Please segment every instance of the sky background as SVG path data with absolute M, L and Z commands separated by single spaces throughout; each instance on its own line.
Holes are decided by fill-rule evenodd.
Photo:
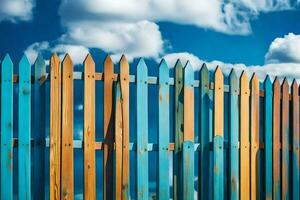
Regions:
M 142 56 L 156 62 L 165 57 L 171 68 L 178 58 L 191 61 L 193 66 L 196 70 L 200 68 L 203 62 L 207 62 L 211 71 L 219 64 L 227 75 L 233 67 L 238 71 L 247 70 L 251 74 L 254 70 L 262 80 L 267 73 L 273 76 L 295 78 L 300 79 L 300 0 L 188 0 L 184 1 L 176 0 L 166 0 L 162 2 L 158 0 L 124 0 L 109 1 L 105 0 L 79 0 L 75 1 L 61 0 L 46 1 L 30 0 L 0 0 L 0 59 L 8 52 L 16 63 L 25 51 L 32 64 L 39 52 L 48 60 L 52 52 L 57 52 L 62 59 L 66 51 L 70 54 L 75 64 L 81 64 L 89 50 L 94 56 L 99 55 L 102 59 L 108 52 L 116 63 L 123 53 L 131 61 Z

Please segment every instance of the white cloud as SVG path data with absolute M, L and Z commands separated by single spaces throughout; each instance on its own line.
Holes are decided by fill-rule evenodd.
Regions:
M 15 22 L 19 20 L 26 21 L 30 20 L 32 17 L 32 10 L 35 4 L 34 0 L 0 0 L 0 22 L 4 20 Z
M 290 34 L 286 35 L 282 38 L 276 38 L 271 44 L 267 53 L 265 57 L 266 63 L 276 63 L 289 62 L 300 63 L 300 35 L 296 35 L 292 33 L 288 33 Z
M 229 75 L 230 71 L 234 68 L 239 75 L 244 69 L 248 73 L 249 77 L 255 72 L 262 82 L 268 74 L 271 78 L 275 78 L 277 76 L 282 79 L 286 77 L 290 80 L 294 78 L 300 80 L 300 63 L 279 63 L 260 65 L 253 65 L 247 66 L 244 64 L 239 64 L 225 63 L 221 61 L 216 60 L 212 61 L 205 61 L 190 53 L 186 52 L 181 53 L 174 53 L 168 54 L 163 57 L 168 63 L 169 67 L 173 67 L 178 58 L 184 64 L 189 60 L 195 71 L 200 70 L 201 67 L 205 62 L 209 70 L 215 70 L 216 66 L 220 66 L 225 75 Z
M 56 45 L 52 47 L 47 41 L 42 41 L 44 42 L 38 42 L 31 45 L 25 50 L 25 54 L 26 54 L 31 64 L 35 62 L 37 56 L 40 52 L 42 54 L 47 52 L 50 53 L 56 52 L 60 58 L 62 61 L 66 53 L 68 53 L 72 59 L 73 63 L 76 64 L 82 64 L 86 56 L 89 52 L 89 50 L 85 47 L 79 45 L 59 44 Z

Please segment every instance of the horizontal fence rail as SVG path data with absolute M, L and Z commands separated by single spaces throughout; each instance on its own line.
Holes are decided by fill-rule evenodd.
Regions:
M 135 74 L 130 74 L 130 67 L 124 55 L 121 59 L 117 68 L 108 55 L 105 59 L 102 72 L 96 72 L 96 65 L 91 55 L 87 56 L 82 66 L 82 71 L 74 71 L 74 64 L 68 54 L 62 61 L 54 53 L 50 60 L 49 73 L 42 57 L 39 55 L 33 67 L 24 55 L 18 65 L 18 74 L 14 73 L 16 69 L 7 54 L 1 62 L 1 199 L 156 199 L 299 199 L 300 186 L 299 129 L 299 87 L 296 79 L 290 84 L 285 78 L 281 83 L 277 77 L 272 81 L 268 75 L 262 83 L 254 73 L 250 78 L 245 71 L 239 77 L 233 69 L 228 77 L 224 76 L 219 66 L 211 73 L 204 64 L 199 72 L 195 72 L 188 61 L 184 66 L 179 60 L 171 70 L 165 60 L 161 60 L 156 76 L 148 76 L 153 73 L 142 58 L 138 61 Z M 169 76 L 172 69 L 175 77 Z

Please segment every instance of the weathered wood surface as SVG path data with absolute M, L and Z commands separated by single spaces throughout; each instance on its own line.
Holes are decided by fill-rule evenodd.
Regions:
M 273 135 L 272 131 L 273 127 L 272 117 L 273 111 L 273 99 L 272 84 L 269 76 L 267 76 L 264 82 L 265 97 L 264 98 L 264 114 L 265 112 L 264 121 L 264 130 L 265 136 L 264 134 L 265 142 L 265 172 L 265 199 L 270 200 L 272 199 L 273 192 L 272 194 L 273 182 L 272 178 L 273 176 L 273 152 L 273 139 L 272 135 Z
M 280 110 L 281 98 L 280 100 L 281 94 L 281 89 L 279 80 L 276 78 L 273 84 L 273 199 L 280 199 L 281 197 L 281 188 L 280 167 L 280 118 L 281 114 Z
M 289 142 L 290 138 L 289 123 L 289 114 L 290 116 L 289 109 L 289 103 L 290 105 L 289 98 L 289 85 L 287 80 L 286 78 L 283 82 L 282 87 L 282 102 L 281 127 L 281 131 L 282 155 L 281 159 L 282 167 L 281 175 L 282 185 L 282 199 L 290 199 L 290 190 L 291 192 L 289 185 L 290 181 L 289 174 L 289 161 L 290 163 L 289 156 L 290 152 L 289 151 Z
M 74 176 L 73 172 L 74 167 L 73 152 L 73 129 L 74 125 L 73 123 L 74 119 L 74 115 L 73 110 L 74 112 L 73 92 L 74 88 L 73 81 L 73 64 L 71 59 L 69 55 L 67 54 L 64 59 L 62 63 L 62 137 L 62 144 L 61 148 L 62 154 L 61 153 L 62 158 L 61 169 L 61 198 L 66 200 L 69 199 L 74 199 Z
M 104 198 L 105 200 L 109 200 L 113 198 L 113 154 L 114 136 L 113 132 L 114 132 L 113 108 L 112 104 L 113 96 L 113 84 L 114 66 L 110 56 L 107 56 L 104 62 L 104 169 L 103 167 L 104 173 Z
M 251 164 L 250 169 L 251 173 L 250 178 L 251 176 L 251 199 L 254 200 L 259 199 L 259 194 L 260 189 L 259 182 L 259 154 L 258 156 L 259 148 L 259 112 L 260 107 L 259 102 L 259 82 L 258 77 L 254 73 L 251 80 L 251 98 L 250 96 L 251 104 L 251 121 L 250 119 L 251 124 L 250 131 L 251 131 L 251 135 L 250 139 L 251 143 L 251 150 L 250 154 Z
M 137 199 L 144 200 L 149 200 L 149 191 L 148 160 L 148 152 L 147 148 L 148 144 L 148 107 L 144 105 L 148 105 L 148 87 L 147 78 L 148 72 L 147 67 L 143 59 L 140 59 L 137 68 L 137 126 Z
M 224 136 L 224 78 L 221 70 L 219 66 L 215 71 L 215 79 L 214 102 L 214 125 L 213 144 L 214 156 L 213 160 L 214 182 L 214 186 L 213 195 L 214 199 L 224 199 L 224 171 L 223 173 L 224 167 L 224 150 L 223 146 Z
M 91 56 L 92 55 L 88 55 L 84 62 L 84 199 L 88 200 L 92 200 L 96 199 L 96 180 L 95 157 L 95 64 Z
M 60 183 L 61 171 L 61 68 L 59 59 L 57 55 L 53 54 L 50 61 L 50 74 L 51 78 L 50 83 L 51 84 L 50 89 L 50 200 L 56 200 L 60 199 L 60 191 L 61 187 Z
M 238 79 L 235 71 L 233 69 L 230 74 L 230 123 L 230 132 L 229 130 L 230 136 L 230 143 L 229 147 L 230 161 L 230 169 L 229 167 L 230 173 L 230 191 L 229 193 L 230 199 L 234 200 L 238 200 L 239 198 L 239 144 L 239 95 L 238 97 L 239 90 Z
M 249 95 L 250 95 L 248 78 L 246 73 L 244 72 L 243 72 L 240 79 L 240 198 L 244 200 L 249 199 L 250 199 L 250 150 L 249 129 Z
M 18 133 L 19 138 L 18 159 L 18 168 L 19 174 L 18 195 L 20 200 L 27 200 L 31 199 L 31 67 L 29 62 L 26 56 L 24 55 L 21 60 L 19 64 L 19 72 L 20 76 L 19 85 L 19 116 L 19 121 L 18 119 L 19 125 L 18 129 L 19 135 Z
M 122 145 L 123 143 L 122 160 L 122 200 L 126 200 L 130 199 L 130 169 L 129 148 L 129 66 L 128 61 L 127 61 L 125 56 L 123 55 L 120 61 L 120 77 L 121 97 L 122 119 L 123 128 L 122 131 L 123 135 L 122 140 L 123 138 Z
M 175 128 L 174 127 L 175 133 L 175 139 L 174 158 L 174 162 L 173 167 L 174 171 L 173 180 L 173 189 L 174 187 L 173 194 L 174 200 L 177 200 L 181 198 L 182 190 L 181 182 L 182 180 L 182 156 L 181 154 L 183 138 L 183 84 L 183 67 L 180 61 L 178 60 L 175 66 L 175 108 L 174 106 L 175 112 L 175 124 L 174 122 Z
M 170 199 L 169 166 L 169 158 L 170 154 L 169 147 L 170 134 L 169 125 L 170 118 L 169 117 L 169 85 L 168 81 L 169 77 L 169 69 L 165 60 L 162 60 L 159 66 L 159 109 L 158 140 L 158 199 L 162 200 L 163 199 Z

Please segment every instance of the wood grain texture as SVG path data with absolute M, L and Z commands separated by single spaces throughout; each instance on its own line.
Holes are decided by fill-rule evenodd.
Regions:
M 129 97 L 129 65 L 127 60 L 124 54 L 121 58 L 120 63 L 120 75 L 121 97 L 122 114 L 123 134 L 123 138 L 122 145 L 123 143 L 122 162 L 122 200 L 126 200 L 130 199 L 130 170 L 129 149 Z
M 19 97 L 18 101 L 19 105 L 18 109 L 19 109 L 18 123 L 19 127 L 18 126 L 19 135 L 18 157 L 19 185 L 18 183 L 19 199 L 22 200 L 27 200 L 31 199 L 31 67 L 29 62 L 26 56 L 24 55 L 21 60 L 19 64 Z
M 169 125 L 170 121 L 169 106 L 169 82 L 168 84 L 169 76 L 169 69 L 167 64 L 165 60 L 162 60 L 159 66 L 159 100 L 158 98 L 159 106 L 159 111 L 158 144 L 158 196 L 160 200 L 165 199 L 170 199 L 169 166 L 169 157 L 170 153 L 169 149 L 170 135 Z
M 189 200 L 193 200 L 194 198 L 194 144 L 192 141 L 188 140 L 183 142 L 182 146 L 183 160 L 182 158 L 183 172 L 183 183 L 182 181 L 183 189 L 182 198 L 180 199 Z
M 95 64 L 90 54 L 86 58 L 84 62 L 84 199 L 88 200 L 92 200 L 96 199 L 96 180 L 95 157 Z
M 259 82 L 258 77 L 254 73 L 251 80 L 251 98 L 250 96 L 251 104 L 251 121 L 250 119 L 251 125 L 250 129 L 251 133 L 251 153 L 250 151 L 251 157 L 250 156 L 251 162 L 251 167 L 250 165 L 251 177 L 251 199 L 254 200 L 258 199 L 259 197 L 260 188 L 258 179 L 259 173 L 259 158 L 258 154 L 259 150 L 259 120 L 260 106 L 259 102 L 260 98 L 259 93 Z
M 1 199 L 13 200 L 13 148 L 12 144 L 13 130 L 13 64 L 8 54 L 7 54 L 3 60 L 1 64 L 1 136 L 0 134 L 1 140 Z
M 199 160 L 199 176 L 198 197 L 200 199 L 205 199 L 205 197 L 208 197 L 209 191 L 209 184 L 207 184 L 207 177 L 209 173 L 210 169 L 209 162 L 209 145 L 210 141 L 209 134 L 209 122 L 208 124 L 209 116 L 210 101 L 209 96 L 209 72 L 207 66 L 204 64 L 201 69 L 200 74 L 200 88 L 199 86 L 200 91 L 199 122 L 200 126 L 199 130 L 199 134 L 201 146 Z
M 181 167 L 182 159 L 181 151 L 183 139 L 183 66 L 179 60 L 178 60 L 175 66 L 175 108 L 174 106 L 175 112 L 175 129 L 174 127 L 175 133 L 175 139 L 174 160 L 173 167 L 174 171 L 173 180 L 173 196 L 174 200 L 177 200 L 181 198 L 182 190 L 182 165 Z
M 229 102 L 230 106 L 230 122 L 230 126 L 229 134 L 230 132 L 230 137 L 229 142 L 230 140 L 229 151 L 230 156 L 229 158 L 230 166 L 229 171 L 230 169 L 230 188 L 229 195 L 231 200 L 238 200 L 239 198 L 239 169 L 240 171 L 239 164 L 239 99 L 238 95 L 239 91 L 238 78 L 235 71 L 233 70 L 232 70 L 229 77 L 230 81 L 230 98 Z
M 140 60 L 137 66 L 137 124 L 137 199 L 142 200 L 148 200 L 149 196 L 149 190 L 148 161 L 148 107 L 144 105 L 148 105 L 148 82 L 147 84 L 148 72 L 147 67 L 143 59 Z
M 186 141 L 190 141 L 194 142 L 194 90 L 193 86 L 194 80 L 194 72 L 190 62 L 187 62 L 187 63 L 184 69 L 184 129 L 183 140 Z
M 249 127 L 249 97 L 250 93 L 249 88 L 248 75 L 244 72 L 243 72 L 240 78 L 240 199 L 247 200 L 245 199 L 250 199 L 250 152 Z
M 299 185 L 300 172 L 299 145 L 299 96 L 299 90 L 298 85 L 296 80 L 294 80 L 292 86 L 292 136 L 293 140 L 292 145 L 293 146 L 292 151 L 292 170 L 293 168 L 292 174 L 293 184 L 292 188 L 293 194 L 293 199 L 298 199 L 300 198 L 299 189 L 300 183 Z
M 281 131 L 282 151 L 282 155 L 281 159 L 282 165 L 281 177 L 282 183 L 282 199 L 289 199 L 290 197 L 290 189 L 289 185 L 290 181 L 289 174 L 289 161 L 289 140 L 290 136 L 289 127 L 289 98 L 289 85 L 287 80 L 286 78 L 283 82 L 282 87 L 282 104 Z
M 50 200 L 56 200 L 60 199 L 61 184 L 60 186 L 61 166 L 61 70 L 59 58 L 54 53 L 50 60 L 50 100 Z
M 109 200 L 113 198 L 113 154 L 114 136 L 113 131 L 114 133 L 114 126 L 113 122 L 114 122 L 112 113 L 113 105 L 112 107 L 113 97 L 113 85 L 114 67 L 113 63 L 110 57 L 111 56 L 107 56 L 104 62 L 104 160 L 103 158 L 104 164 L 104 198 L 105 200 Z
M 216 67 L 218 68 L 215 71 L 215 76 L 214 105 L 214 128 L 213 147 L 214 153 L 213 160 L 214 182 L 214 186 L 213 195 L 214 199 L 224 199 L 224 175 L 223 171 L 224 165 L 224 158 L 223 156 L 224 152 L 223 148 L 224 132 L 224 78 L 220 67 Z
M 69 55 L 67 54 L 64 59 L 62 63 L 62 144 L 61 149 L 62 153 L 61 174 L 61 198 L 66 200 L 69 199 L 74 199 L 74 173 L 73 175 L 74 167 L 74 162 L 73 155 L 74 157 L 73 148 L 73 131 L 74 123 L 73 125 L 74 117 L 74 112 L 73 114 L 74 107 L 73 92 L 74 88 L 73 79 L 73 64 L 71 59 Z
M 280 117 L 281 115 L 280 108 L 281 100 L 280 102 L 281 93 L 281 89 L 279 81 L 277 77 L 274 81 L 273 86 L 273 199 L 280 199 L 281 197 L 281 188 L 280 167 Z
M 122 116 L 121 95 L 121 91 L 120 84 L 118 81 L 115 86 L 114 104 L 115 112 L 115 134 L 115 163 L 115 199 L 120 200 L 122 199 L 122 165 L 123 143 L 122 145 L 123 139 L 123 129 Z
M 40 82 L 41 78 L 46 76 L 46 65 L 44 60 L 40 54 L 36 60 L 33 68 L 34 84 L 32 93 L 32 134 L 34 138 L 33 158 L 34 162 L 32 173 L 33 175 L 32 180 L 32 185 L 36 188 L 32 191 L 34 200 L 39 200 L 45 198 L 45 172 L 44 174 L 45 166 L 45 149 L 43 145 L 45 139 L 46 131 L 45 125 L 46 119 L 45 121 L 46 115 L 46 84 Z
M 273 198 L 272 196 L 273 180 L 272 182 L 273 172 L 272 164 L 273 162 L 273 143 L 272 130 L 273 105 L 273 92 L 272 83 L 269 76 L 267 76 L 264 82 L 264 88 L 265 92 L 264 101 L 264 124 L 265 152 L 265 199 L 270 200 Z

